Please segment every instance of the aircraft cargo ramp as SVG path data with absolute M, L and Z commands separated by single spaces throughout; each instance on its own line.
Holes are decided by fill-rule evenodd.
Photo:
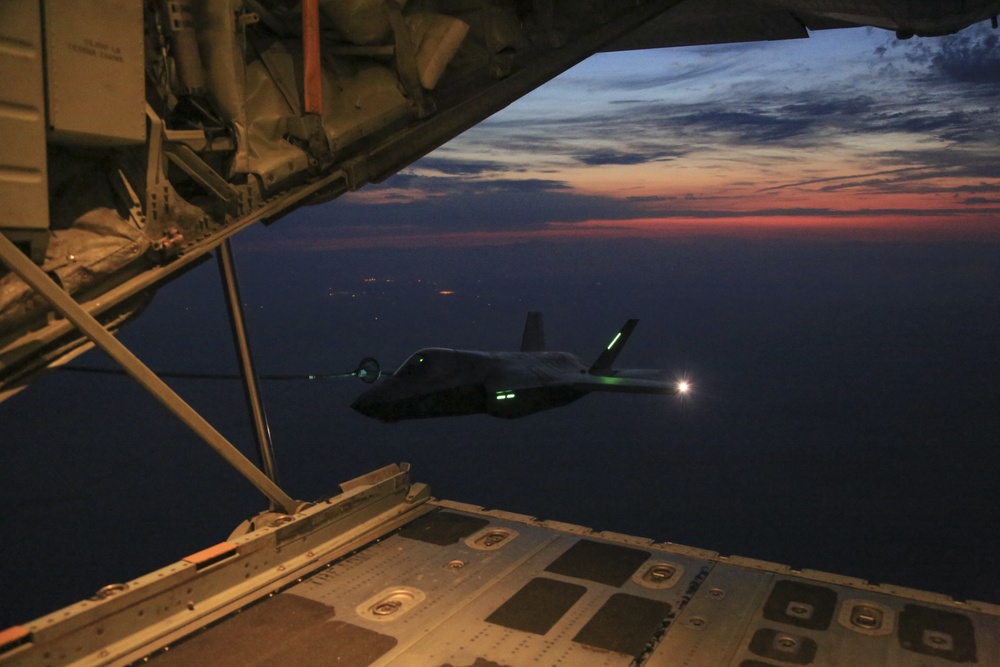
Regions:
M 793 665 L 897 666 L 1000 665 L 1000 607 L 986 603 L 956 602 L 944 596 L 764 562 L 553 522 L 431 498 L 426 485 L 410 483 L 408 465 L 392 465 L 342 485 L 343 493 L 303 509 L 293 516 L 265 512 L 224 542 L 136 580 L 108 586 L 92 598 L 0 634 L 0 665 L 294 665 L 480 667 L 532 665 L 587 666 L 663 665 L 753 667 Z

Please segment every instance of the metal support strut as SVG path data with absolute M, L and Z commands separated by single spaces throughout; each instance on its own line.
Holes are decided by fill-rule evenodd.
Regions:
M 294 513 L 303 503 L 291 498 L 189 405 L 50 278 L 1 233 L 0 236 L 0 259 L 13 271 L 73 324 L 97 346 L 123 367 L 125 371 L 176 416 L 285 513 Z
M 323 113 L 322 80 L 321 60 L 319 4 L 318 0 L 305 0 L 301 3 L 302 21 L 303 51 L 303 113 L 308 114 L 316 114 L 321 117 Z
M 254 433 L 262 469 L 269 479 L 278 483 L 269 428 L 260 390 L 259 383 L 251 352 L 231 243 L 227 237 L 218 248 L 218 259 L 234 341 L 236 346 L 248 409 L 253 421 Z

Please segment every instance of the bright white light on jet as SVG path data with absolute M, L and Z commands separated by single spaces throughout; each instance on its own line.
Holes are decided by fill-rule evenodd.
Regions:
M 685 380 L 679 380 L 676 385 L 676 390 L 679 395 L 688 395 L 691 390 L 691 385 L 689 381 Z

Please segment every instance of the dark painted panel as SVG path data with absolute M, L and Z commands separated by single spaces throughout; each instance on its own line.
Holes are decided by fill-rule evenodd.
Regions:
M 663 625 L 664 621 L 671 611 L 671 604 L 664 602 L 620 593 L 612 595 L 575 637 L 573 641 L 597 648 L 637 656 L 644 650 Z
M 334 619 L 334 608 L 290 593 L 283 593 L 249 608 L 156 656 L 152 662 L 161 667 L 199 665 L 218 667 L 278 667 L 288 665 L 300 667 L 323 667 L 330 664 L 331 656 L 336 656 L 337 665 L 345 667 L 367 667 L 395 646 L 397 642 L 395 638 Z
M 906 604 L 899 618 L 898 636 L 901 646 L 907 650 L 956 662 L 976 662 L 977 654 L 974 630 L 971 620 L 963 614 L 936 609 L 913 604 Z
M 617 587 L 625 583 L 650 556 L 649 552 L 633 548 L 581 539 L 548 566 L 545 571 Z
M 546 634 L 562 617 L 586 592 L 586 588 L 575 584 L 543 578 L 535 578 L 530 581 L 488 617 L 487 622 L 517 630 L 542 635 Z
M 837 602 L 837 593 L 830 588 L 789 580 L 781 580 L 776 583 L 764 607 L 763 614 L 766 619 L 815 630 L 825 630 L 829 627 Z
M 487 519 L 446 512 L 438 511 L 423 516 L 408 524 L 401 529 L 400 536 L 441 546 L 451 545 L 469 536 L 489 524 Z

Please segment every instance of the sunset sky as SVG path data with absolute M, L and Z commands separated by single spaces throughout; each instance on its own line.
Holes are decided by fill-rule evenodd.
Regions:
M 603 54 L 595 56 L 378 186 L 370 186 L 331 205 L 303 210 L 282 223 L 286 244 L 314 249 L 376 244 L 500 243 L 541 237 L 654 236 L 717 231 L 754 235 L 818 232 L 836 237 L 1000 239 L 1000 163 L 997 159 L 1000 56 L 997 33 L 982 23 L 947 39 L 900 41 L 884 30 L 864 29 L 817 32 L 806 40 Z

